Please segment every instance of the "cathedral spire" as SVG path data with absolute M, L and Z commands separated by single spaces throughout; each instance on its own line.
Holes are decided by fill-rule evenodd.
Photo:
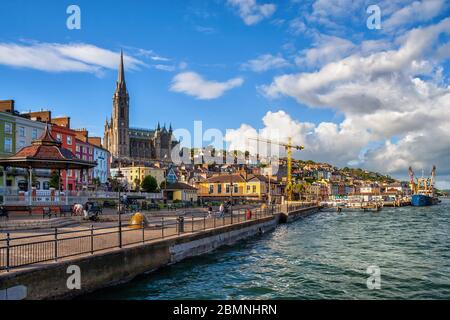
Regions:
M 119 67 L 118 70 L 118 75 L 116 89 L 116 94 L 117 94 L 125 96 L 127 93 L 125 80 L 124 61 L 123 50 L 121 50 L 120 61 Z
M 123 59 L 123 50 L 121 50 L 120 64 L 119 66 L 118 81 L 117 79 L 118 84 L 124 84 L 125 82 L 124 64 Z

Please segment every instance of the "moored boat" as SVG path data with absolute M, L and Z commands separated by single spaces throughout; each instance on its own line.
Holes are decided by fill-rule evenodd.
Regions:
M 433 167 L 430 178 L 426 178 L 422 177 L 417 179 L 417 184 L 414 180 L 414 173 L 410 167 L 409 171 L 411 182 L 411 188 L 412 192 L 411 205 L 417 207 L 430 206 L 435 205 L 439 203 L 439 199 L 435 196 L 434 191 L 434 184 L 436 172 L 436 168 L 434 165 Z

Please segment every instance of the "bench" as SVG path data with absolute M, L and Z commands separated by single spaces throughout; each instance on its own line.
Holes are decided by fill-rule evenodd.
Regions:
M 7 210 L 2 206 L 0 206 L 0 218 L 3 217 L 5 217 L 7 219 L 9 218 L 9 214 Z
M 59 207 L 43 207 L 42 210 L 43 214 L 43 218 L 48 217 L 50 220 L 53 215 L 56 217 L 57 217 L 60 212 Z
M 4 216 L 5 216 L 9 217 L 10 213 L 14 213 L 12 212 L 18 213 L 18 212 L 22 213 L 24 212 L 28 214 L 28 215 L 32 215 L 32 210 L 30 206 L 11 206 L 7 205 L 9 206 L 3 206 Z
M 160 210 L 160 208 L 158 204 L 154 203 L 151 203 L 147 205 L 147 210 Z
M 73 210 L 71 205 L 62 205 L 60 208 L 60 216 L 66 216 L 68 214 L 73 215 Z

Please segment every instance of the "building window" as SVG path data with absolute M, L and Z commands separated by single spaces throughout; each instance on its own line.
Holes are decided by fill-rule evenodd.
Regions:
M 44 183 L 43 181 L 43 190 L 49 190 L 50 189 L 50 185 L 49 182 L 45 181 Z
M 234 191 L 233 192 L 237 194 L 238 192 L 238 185 L 236 184 L 234 184 Z
M 230 193 L 230 186 L 228 183 L 226 186 L 226 193 Z
M 38 132 L 36 128 L 33 128 L 32 131 L 32 139 L 34 140 L 38 138 Z
M 19 136 L 21 137 L 25 137 L 25 127 L 20 126 L 19 129 Z
M 62 137 L 60 133 L 57 133 L 56 137 L 57 141 L 61 142 L 62 141 Z
M 12 152 L 12 139 L 7 137 L 4 140 L 4 151 L 6 152 L 10 152 L 8 153 Z
M 5 130 L 5 133 L 10 134 L 12 134 L 12 124 L 8 122 L 5 122 L 4 126 Z
M 19 150 L 23 148 L 24 146 L 25 148 L 25 141 L 24 140 L 20 140 L 19 143 L 18 148 Z
M 222 186 L 220 183 L 218 186 L 218 193 L 221 194 L 222 192 Z
M 80 150 L 80 148 L 77 144 L 76 148 L 76 152 L 79 152 Z
M 256 186 L 254 185 L 253 184 L 252 189 L 253 193 L 256 193 Z
M 215 193 L 214 192 L 214 185 L 210 185 L 209 188 L 209 194 Z
M 248 194 L 250 191 L 250 185 L 247 185 L 247 189 L 246 187 L 247 191 Z
M 71 136 L 67 136 L 67 145 L 72 145 L 72 137 Z

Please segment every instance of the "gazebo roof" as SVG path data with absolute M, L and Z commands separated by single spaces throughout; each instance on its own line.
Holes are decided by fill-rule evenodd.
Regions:
M 95 162 L 82 160 L 77 158 L 69 149 L 64 148 L 60 142 L 53 138 L 47 125 L 45 132 L 37 139 L 33 141 L 31 145 L 23 148 L 17 152 L 14 156 L 6 158 L 0 158 L 0 165 L 6 167 L 30 168 L 51 169 L 87 169 L 95 167 L 98 164 Z

